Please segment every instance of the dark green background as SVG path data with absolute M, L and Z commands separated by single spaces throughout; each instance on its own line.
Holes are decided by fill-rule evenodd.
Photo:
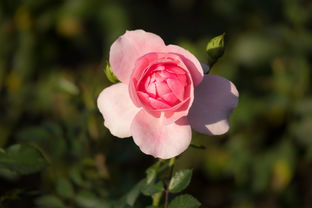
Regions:
M 103 120 L 96 106 L 96 99 L 101 90 L 110 85 L 103 72 L 111 43 L 126 30 L 143 29 L 160 35 L 167 44 L 177 44 L 193 52 L 201 62 L 206 62 L 205 46 L 209 39 L 226 31 L 227 36 L 225 56 L 215 65 L 212 73 L 223 76 L 235 83 L 240 93 L 239 104 L 231 118 L 231 129 L 225 136 L 211 137 L 194 133 L 193 142 L 207 146 L 206 150 L 189 149 L 178 159 L 176 169 L 194 168 L 194 177 L 187 191 L 195 196 L 208 208 L 305 208 L 312 207 L 312 97 L 311 93 L 312 27 L 312 2 L 308 0 L 190 0 L 67 0 L 0 0 L 0 147 L 4 149 L 15 144 L 29 144 L 39 149 L 50 164 L 40 172 L 18 176 L 0 170 L 0 207 L 42 207 L 46 208 L 70 207 L 74 208 L 107 207 L 111 200 L 117 199 L 125 193 L 144 176 L 144 170 L 156 160 L 140 152 L 131 139 L 118 139 L 113 137 L 103 125 Z M 135 207 L 142 207 L 150 203 L 149 198 L 141 197 Z

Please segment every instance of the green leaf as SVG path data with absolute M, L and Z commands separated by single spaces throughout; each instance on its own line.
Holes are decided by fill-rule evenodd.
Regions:
M 110 67 L 109 63 L 107 63 L 105 69 L 105 74 L 107 78 L 110 82 L 115 83 L 119 82 L 118 78 L 116 77 L 112 71 L 111 66 Z
M 84 186 L 85 184 L 81 175 L 81 169 L 78 167 L 74 167 L 70 169 L 69 172 L 69 176 L 71 180 L 72 180 L 74 184 L 80 186 Z
M 224 34 L 215 37 L 208 42 L 206 49 L 206 51 L 208 55 L 208 62 L 210 69 L 217 61 L 224 53 L 224 49 L 225 49 L 224 45 L 224 41 L 225 33 L 222 33 Z
M 141 189 L 141 191 L 144 195 L 151 196 L 156 193 L 161 192 L 164 190 L 164 186 L 162 182 L 160 181 L 156 183 L 152 183 L 148 184 L 146 180 L 147 179 L 145 179 L 142 184 Z
M 176 197 L 170 202 L 169 207 L 170 208 L 196 208 L 200 207 L 201 203 L 196 199 L 192 196 L 187 194 L 183 195 L 181 195 Z
M 102 197 L 98 197 L 94 194 L 90 192 L 86 191 L 80 191 L 75 198 L 76 203 L 80 206 L 78 207 L 87 208 L 109 208 L 110 206 Z
M 74 196 L 74 191 L 71 183 L 68 179 L 64 178 L 60 178 L 57 182 L 56 187 L 56 192 L 61 196 L 65 198 L 70 198 Z
M 126 196 L 126 201 L 128 205 L 133 206 L 135 203 L 137 199 L 140 194 L 142 185 L 142 184 L 146 181 L 142 180 L 134 186 Z
M 15 172 L 5 168 L 1 168 L 0 166 L 0 177 L 2 177 L 8 180 L 14 180 L 18 179 L 19 175 Z
M 153 166 L 151 167 L 146 170 L 146 175 L 147 183 L 149 183 L 153 182 L 157 175 L 157 167 Z
M 174 176 L 171 178 L 168 189 L 169 189 L 170 192 L 175 193 L 179 192 L 185 189 L 189 184 L 191 180 L 192 176 L 192 170 L 188 169 L 184 169 L 186 170 L 181 170 L 176 172 Z
M 27 145 L 26 145 L 17 144 L 10 147 L 5 151 L 4 152 L 0 152 L 0 169 L 7 169 L 19 175 L 28 174 L 34 173 L 39 171 L 46 167 L 47 163 L 47 162 L 40 152 L 35 148 L 31 146 Z
M 55 196 L 51 195 L 46 195 L 41 197 L 36 200 L 36 204 L 40 207 L 49 208 L 64 208 L 66 207 L 60 199 Z
M 43 125 L 25 128 L 18 132 L 17 137 L 19 142 L 23 144 L 35 144 L 41 148 L 45 152 L 50 156 L 53 158 L 58 158 L 62 157 L 65 153 L 67 149 L 66 148 L 66 141 L 63 134 L 64 134 L 63 130 L 62 130 L 60 125 L 55 123 L 50 122 L 46 122 L 42 124 Z

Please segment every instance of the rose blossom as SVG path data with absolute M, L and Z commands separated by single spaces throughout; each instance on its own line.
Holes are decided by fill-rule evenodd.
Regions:
M 192 133 L 191 128 L 201 133 L 211 135 L 219 135 L 228 131 L 229 125 L 227 118 L 237 104 L 238 92 L 233 83 L 219 76 L 213 75 L 203 75 L 203 70 L 200 63 L 190 52 L 176 45 L 166 45 L 158 35 L 140 30 L 128 31 L 117 39 L 111 46 L 109 61 L 113 72 L 121 82 L 108 87 L 102 91 L 97 100 L 98 107 L 104 118 L 104 124 L 114 136 L 123 138 L 132 136 L 134 141 L 145 154 L 164 159 L 170 158 L 180 154 L 190 145 Z

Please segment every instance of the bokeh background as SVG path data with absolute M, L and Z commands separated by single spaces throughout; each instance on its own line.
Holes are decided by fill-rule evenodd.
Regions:
M 46 167 L 30 174 L 15 173 L 0 166 L 0 207 L 86 208 L 109 207 L 110 202 L 119 198 L 144 176 L 144 170 L 154 163 L 155 159 L 140 152 L 131 139 L 118 139 L 113 137 L 103 125 L 103 120 L 96 106 L 97 96 L 102 89 L 110 85 L 104 74 L 104 66 L 108 56 L 109 48 L 113 41 L 126 30 L 141 29 L 158 34 L 168 43 L 181 45 L 195 54 L 201 62 L 206 63 L 205 45 L 209 39 L 226 31 L 227 37 L 225 54 L 214 67 L 212 73 L 223 76 L 235 83 L 240 93 L 239 104 L 231 118 L 231 129 L 226 135 L 214 137 L 194 133 L 193 142 L 207 146 L 205 150 L 189 149 L 178 159 L 176 169 L 194 168 L 194 177 L 187 191 L 199 199 L 207 208 L 312 208 L 312 96 L 311 91 L 312 29 L 312 1 L 305 0 L 167 0 L 0 0 L 0 145 L 1 151 L 17 144 L 35 146 L 49 163 Z M 143 207 L 149 203 L 149 199 L 142 196 L 135 207 Z

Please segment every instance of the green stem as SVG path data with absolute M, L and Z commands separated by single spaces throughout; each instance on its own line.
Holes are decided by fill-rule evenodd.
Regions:
M 170 169 L 169 176 L 169 181 L 170 181 L 173 175 L 173 172 L 176 158 L 174 157 L 170 159 L 169 164 Z M 168 185 L 167 185 L 165 190 L 164 191 L 165 197 L 164 208 L 168 208 L 169 200 L 169 192 Z
M 169 192 L 166 188 L 165 193 L 165 201 L 164 208 L 168 208 L 169 200 L 168 201 L 169 197 Z
M 161 201 L 162 193 L 160 192 L 155 194 L 152 196 L 152 202 L 153 200 L 152 204 L 153 206 L 158 207 L 159 205 L 160 199 Z
M 171 179 L 173 174 L 174 167 L 176 158 L 174 157 L 172 158 L 171 158 L 169 162 L 170 172 L 169 179 Z

